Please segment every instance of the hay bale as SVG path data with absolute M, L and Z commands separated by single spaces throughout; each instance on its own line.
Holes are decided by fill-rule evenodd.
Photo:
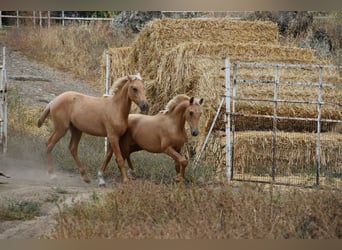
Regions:
M 144 30 L 140 33 L 131 48 L 120 48 L 111 50 L 112 57 L 111 70 L 111 82 L 128 72 L 133 73 L 140 72 L 144 78 L 147 92 L 147 97 L 151 103 L 150 114 L 154 114 L 161 110 L 171 97 L 182 93 L 192 96 L 204 98 L 203 127 L 207 132 L 224 90 L 224 71 L 219 69 L 225 66 L 222 58 L 229 57 L 232 62 L 236 61 L 314 64 L 326 64 L 315 59 L 313 50 L 294 47 L 277 45 L 275 41 L 277 34 L 277 28 L 272 23 L 235 21 L 224 19 L 163 19 L 154 21 L 145 26 Z M 280 86 L 278 96 L 282 99 L 303 100 L 314 101 L 317 97 L 317 89 L 312 87 L 290 86 Z M 318 81 L 318 71 L 306 68 L 279 69 L 279 81 L 300 81 L 305 82 Z M 278 115 L 287 116 L 300 116 L 312 118 L 317 116 L 317 105 L 291 104 L 278 103 Z M 273 85 L 261 84 L 240 84 L 238 92 L 240 96 L 267 99 L 273 99 Z M 237 101 L 236 111 L 251 114 L 273 114 L 273 104 L 264 102 Z M 239 65 L 238 78 L 253 79 L 274 80 L 274 68 L 247 68 Z M 342 97 L 341 88 L 324 88 L 323 101 L 335 102 L 339 103 Z M 270 122 L 254 123 L 252 118 L 240 119 L 243 124 L 244 129 L 270 129 Z M 342 111 L 330 106 L 324 106 L 322 110 L 322 118 L 333 119 L 341 119 Z M 342 82 L 336 70 L 324 70 L 323 78 L 325 82 Z M 224 113 L 223 109 L 216 128 L 224 127 L 223 121 Z M 291 129 L 285 126 L 279 129 Z M 298 127 L 302 126 L 298 121 Z
M 217 43 L 224 42 L 236 42 L 241 43 L 253 41 L 257 44 L 273 44 L 277 42 L 278 32 L 276 24 L 271 22 L 260 22 L 240 21 L 225 19 L 166 19 L 154 20 L 146 25 L 132 45 L 131 64 L 137 66 L 137 70 L 147 77 L 153 80 L 156 76 L 156 68 L 167 51 L 182 43 L 187 42 L 212 41 Z
M 316 146 L 317 134 L 309 133 L 297 133 L 277 132 L 277 156 L 276 154 L 277 167 L 276 171 L 280 175 L 291 175 L 301 173 L 315 174 L 316 164 Z M 272 166 L 272 153 L 273 137 L 272 132 L 245 131 L 236 133 L 234 152 L 234 168 L 237 173 L 256 173 L 261 172 L 260 168 L 266 169 L 265 174 L 269 174 Z M 342 135 L 335 133 L 321 133 L 321 167 L 322 171 L 334 172 L 339 173 L 342 167 L 341 157 L 342 147 Z
M 276 174 L 280 176 L 303 174 L 315 174 L 316 164 L 316 152 L 317 134 L 313 133 L 283 132 L 277 132 Z M 273 135 L 271 131 L 243 131 L 235 133 L 234 157 L 234 161 L 233 165 L 235 174 L 248 174 L 269 176 L 271 173 L 273 158 Z M 339 173 L 342 167 L 342 163 L 340 160 L 342 156 L 342 133 L 321 133 L 321 167 L 322 173 Z M 213 142 L 210 147 L 220 148 L 225 147 L 225 137 L 213 134 L 212 138 Z M 223 156 L 219 157 L 220 161 L 215 161 L 215 165 L 219 168 L 225 168 L 225 153 L 223 149 Z M 219 144 L 217 141 L 218 138 L 222 138 Z M 218 149 L 211 148 L 212 152 Z
M 101 72 L 102 70 L 101 78 L 101 82 L 105 83 L 106 79 L 105 80 L 106 74 L 106 53 L 107 55 L 108 53 L 110 62 L 109 63 L 110 70 L 109 71 L 109 89 L 115 81 L 117 79 L 123 76 L 130 74 L 135 74 L 138 72 L 134 72 L 128 62 L 129 62 L 128 57 L 131 50 L 131 48 L 129 47 L 121 47 L 119 48 L 110 48 L 106 51 L 103 53 L 101 61 Z M 103 84 L 101 89 L 104 94 L 105 92 L 105 84 Z
M 156 81 L 151 81 L 148 91 L 148 96 L 158 96 L 158 101 L 152 104 L 151 112 L 155 113 L 162 108 L 161 104 L 167 102 L 168 97 L 181 93 L 205 98 L 205 126 L 207 130 L 215 113 L 224 90 L 224 71 L 219 69 L 225 65 L 221 58 L 230 57 L 231 63 L 237 60 L 246 61 L 263 60 L 268 62 L 291 63 L 297 61 L 309 63 L 319 63 L 313 56 L 313 51 L 309 49 L 294 48 L 271 45 L 238 44 L 224 43 L 196 42 L 180 44 L 163 57 L 159 66 Z M 313 101 L 317 100 L 317 87 L 292 85 L 279 85 L 278 99 Z M 317 118 L 317 105 L 313 105 L 289 103 L 278 103 L 277 115 L 299 117 Z M 274 91 L 273 84 L 245 84 L 238 84 L 238 97 L 243 97 L 261 99 L 273 99 Z M 318 71 L 310 68 L 279 69 L 279 81 L 300 81 L 305 82 L 318 81 Z M 273 103 L 269 102 L 247 101 L 236 101 L 236 111 L 241 113 L 273 115 Z M 253 79 L 274 80 L 274 71 L 273 67 L 265 68 L 249 68 L 240 66 L 238 73 L 238 79 Z M 339 103 L 342 98 L 342 88 L 329 88 L 325 87 L 323 95 L 323 101 Z M 322 118 L 331 119 L 342 119 L 342 111 L 332 106 L 322 106 Z M 337 71 L 324 70 L 323 79 L 335 83 L 340 81 Z M 250 130 L 259 124 L 251 124 Z M 219 121 L 223 121 L 223 110 Z M 220 123 L 216 127 L 224 127 Z

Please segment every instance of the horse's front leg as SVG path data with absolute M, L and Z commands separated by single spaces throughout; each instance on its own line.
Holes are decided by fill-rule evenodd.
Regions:
M 185 169 L 187 165 L 187 161 L 185 157 L 181 155 L 178 151 L 171 147 L 168 147 L 164 152 L 175 160 L 175 166 L 177 173 L 176 182 L 180 182 L 182 179 L 185 180 Z
M 116 157 L 116 161 L 121 172 L 123 183 L 127 183 L 129 180 L 126 173 L 125 168 L 124 161 L 119 144 L 119 137 L 115 136 L 110 136 L 109 139 L 112 149 Z
M 108 143 L 107 148 L 107 150 L 104 162 L 103 163 L 98 172 L 98 184 L 100 187 L 104 187 L 106 184 L 104 178 L 104 173 L 108 164 L 112 157 L 113 153 L 112 147 L 111 147 L 110 143 Z

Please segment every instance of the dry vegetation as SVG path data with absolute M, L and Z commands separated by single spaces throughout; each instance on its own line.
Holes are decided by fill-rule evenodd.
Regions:
M 283 191 L 277 188 L 271 189 L 262 185 L 250 185 L 244 184 L 236 187 L 230 186 L 209 187 L 192 186 L 187 188 L 180 186 L 154 184 L 150 182 L 136 181 L 134 184 L 115 189 L 103 198 L 99 198 L 94 202 L 82 203 L 64 211 L 58 218 L 58 225 L 52 238 L 61 239 L 97 239 L 101 238 L 118 239 L 294 239 L 330 239 L 342 237 L 342 212 L 341 208 L 342 194 L 338 191 L 329 191 L 319 190 L 305 191 L 297 189 L 290 189 Z
M 213 239 L 240 238 L 342 238 L 341 192 L 330 190 L 273 189 L 262 185 L 251 185 L 247 184 L 222 186 L 206 186 L 201 182 L 197 184 L 198 176 L 211 180 L 217 165 L 209 163 L 210 167 L 200 167 L 200 173 L 191 171 L 189 166 L 187 174 L 193 182 L 187 187 L 171 184 L 175 173 L 172 162 L 155 156 L 140 154 L 136 158 L 137 180 L 128 185 L 117 187 L 103 198 L 94 195 L 92 202 L 82 203 L 59 214 L 57 227 L 53 238 L 61 239 L 110 238 L 155 238 L 161 239 L 208 238 Z M 115 33 L 105 25 L 96 24 L 65 27 L 54 27 L 42 30 L 30 28 L 10 31 L 8 42 L 28 56 L 56 67 L 73 72 L 93 85 L 103 89 L 104 58 L 103 51 L 107 50 L 111 56 L 111 80 L 138 69 L 146 80 L 149 96 L 155 112 L 161 109 L 172 95 L 183 91 L 206 98 L 203 126 L 207 129 L 210 118 L 215 111 L 222 90 L 223 72 L 219 70 L 223 64 L 221 57 L 229 55 L 235 60 L 247 60 L 267 58 L 271 61 L 317 63 L 312 51 L 278 44 L 276 27 L 273 23 L 245 22 L 246 28 L 249 32 L 242 34 L 236 22 L 221 21 L 204 23 L 203 21 L 189 22 L 192 32 L 185 31 L 184 24 L 177 20 L 163 20 L 151 24 L 133 41 L 133 35 L 129 33 Z M 271 154 L 265 154 L 265 150 L 271 143 L 270 134 L 261 132 L 244 136 L 242 131 L 237 137 L 239 150 L 236 154 L 239 166 L 264 164 L 270 161 Z M 295 163 L 313 163 L 315 135 L 308 134 L 304 137 L 297 137 L 293 134 L 280 134 L 280 152 L 292 145 L 292 159 L 282 159 L 286 169 L 294 172 L 298 170 L 287 168 Z M 28 134 L 38 137 L 45 133 L 30 129 L 27 125 L 35 124 L 36 111 L 20 106 L 24 109 L 11 119 L 12 126 L 20 126 Z M 341 162 L 333 155 L 341 155 L 341 141 L 333 139 L 324 144 L 323 159 L 331 162 L 339 169 Z M 103 156 L 98 143 L 88 146 L 81 146 L 80 151 L 89 152 L 87 160 L 90 169 L 94 174 Z M 67 152 L 67 138 L 55 149 L 61 163 L 70 160 L 69 165 L 73 165 L 71 157 Z M 246 93 L 261 96 L 268 95 L 271 91 L 266 88 L 256 92 L 257 88 L 250 86 L 245 89 Z M 240 103 L 239 110 L 258 109 L 267 114 L 270 108 Z M 245 38 L 244 43 L 226 42 L 226 36 L 239 40 L 240 35 Z M 340 117 L 342 113 L 327 110 L 325 114 L 329 117 Z M 290 109 L 284 107 L 285 112 L 307 112 L 300 108 Z M 214 31 L 215 27 L 219 29 L 225 27 L 227 33 L 217 35 Z M 300 152 L 304 143 L 307 154 L 305 160 Z M 284 89 L 284 96 L 294 94 L 293 89 Z M 254 158 L 248 154 L 252 151 L 247 145 L 257 152 Z M 330 92 L 339 100 L 342 93 Z M 191 36 L 196 37 L 196 41 L 188 41 Z M 208 82 L 217 87 L 209 87 Z M 92 146 L 98 148 L 94 153 Z M 210 34 L 202 32 L 207 29 Z M 248 43 L 252 39 L 255 44 Z M 259 49 L 254 49 L 256 43 Z M 253 122 L 255 127 L 259 123 Z M 335 74 L 331 79 L 336 79 Z
M 108 23 L 94 23 L 69 26 L 64 27 L 58 26 L 45 27 L 45 28 L 22 27 L 19 29 L 12 29 L 8 36 L 8 44 L 18 49 L 27 56 L 48 64 L 51 66 L 74 73 L 77 76 L 87 81 L 93 86 L 99 87 L 104 84 L 100 80 L 101 73 L 100 68 L 101 57 L 105 49 L 112 47 L 120 47 L 131 43 L 135 36 L 129 30 L 125 31 L 115 31 L 109 28 Z

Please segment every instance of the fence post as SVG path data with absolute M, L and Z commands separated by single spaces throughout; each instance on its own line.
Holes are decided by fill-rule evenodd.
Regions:
M 39 11 L 39 23 L 41 29 L 42 27 L 42 11 Z
M 277 118 L 277 107 L 278 99 L 277 101 L 278 91 L 278 84 L 279 80 L 278 71 L 278 65 L 275 65 L 274 70 L 274 97 L 273 102 L 274 102 L 273 122 L 273 151 L 272 170 L 272 182 L 275 182 L 276 171 L 277 163 Z
M 65 19 L 64 21 L 65 15 L 64 11 L 62 11 L 62 25 L 64 28 L 65 24 Z
M 18 29 L 19 27 L 19 12 L 17 9 L 16 13 L 17 27 Z
M 1 106 L 2 115 L 1 120 L 2 118 L 1 124 L 2 122 L 1 129 L 1 140 L 3 153 L 6 153 L 7 151 L 7 96 L 6 69 L 6 59 L 5 61 L 6 53 L 6 49 L 4 46 L 2 52 L 3 53 L 2 72 L 1 86 L 2 94 Z
M 35 29 L 36 23 L 36 11 L 33 11 L 33 25 Z
M 109 93 L 109 76 L 110 64 L 110 60 L 109 55 L 110 54 L 106 53 L 106 67 L 105 84 L 105 95 L 108 95 Z M 108 140 L 107 136 L 106 138 L 105 136 L 105 154 L 107 154 Z
M 48 18 L 48 27 L 49 29 L 51 24 L 50 15 L 50 11 L 47 12 Z
M 235 143 L 235 124 L 236 116 L 234 115 L 236 111 L 236 101 L 237 81 L 237 68 L 238 64 L 236 61 L 233 66 L 233 81 L 232 100 L 231 99 L 232 107 L 232 113 L 233 115 L 231 121 L 231 134 L 232 138 L 231 143 L 231 154 L 230 159 L 231 157 L 231 179 L 235 178 L 234 177 L 234 161 Z
M 225 117 L 226 121 L 226 171 L 227 181 L 230 182 L 231 180 L 231 175 L 232 171 L 231 164 L 231 151 L 230 132 L 231 128 L 230 121 L 231 116 L 230 103 L 231 100 L 230 95 L 230 59 L 226 57 L 225 62 L 225 80 L 226 90 L 225 94 L 226 100 L 226 113 Z
M 321 65 L 319 68 L 319 80 L 318 91 L 317 110 L 317 114 L 318 112 L 317 119 L 317 133 L 316 152 L 316 162 L 317 166 L 316 167 L 316 185 L 318 186 L 320 183 L 320 176 L 321 162 L 320 155 L 321 147 L 320 143 L 321 123 L 321 116 L 322 88 L 322 71 L 323 69 Z

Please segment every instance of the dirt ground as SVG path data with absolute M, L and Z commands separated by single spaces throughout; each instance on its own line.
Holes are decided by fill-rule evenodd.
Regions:
M 31 220 L 0 220 L 0 239 L 23 239 L 48 237 L 57 223 L 55 215 L 64 204 L 70 205 L 74 202 L 81 200 L 87 199 L 96 192 L 96 194 L 103 194 L 107 189 L 98 189 L 96 179 L 89 184 L 84 183 L 78 173 L 70 173 L 57 170 L 57 178 L 51 180 L 48 176 L 44 162 L 36 161 L 33 156 L 23 160 L 9 155 L 14 155 L 12 154 L 1 155 L 0 156 L 0 171 L 12 178 L 6 178 L 0 175 L 0 207 L 4 207 L 8 204 L 15 202 L 27 201 L 36 202 L 40 205 L 40 215 Z M 56 70 L 33 60 L 28 59 L 19 52 L 6 47 L 6 60 L 7 80 L 9 92 L 9 99 L 12 91 L 16 90 L 23 102 L 29 105 L 40 105 L 44 106 L 56 96 L 65 91 L 72 90 L 91 95 L 98 96 L 100 95 L 99 91 L 91 88 L 86 83 L 79 80 L 67 73 Z

